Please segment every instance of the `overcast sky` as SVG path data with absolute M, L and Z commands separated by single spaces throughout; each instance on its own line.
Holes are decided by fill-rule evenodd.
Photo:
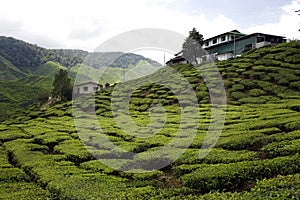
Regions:
M 255 32 L 260 32 L 272 34 L 282 35 L 292 39 L 299 38 L 300 18 L 295 11 L 300 9 L 300 0 L 183 0 L 86 0 L 82 1 L 70 0 L 2 0 L 0 10 L 0 35 L 15 37 L 47 48 L 69 48 L 82 49 L 92 51 L 100 44 L 109 38 L 126 31 L 141 28 L 162 28 L 178 32 L 185 35 L 194 27 L 207 38 L 221 33 L 235 29 L 248 34 Z

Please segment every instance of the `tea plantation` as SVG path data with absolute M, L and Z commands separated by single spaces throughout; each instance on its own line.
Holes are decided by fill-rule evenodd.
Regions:
M 118 86 L 101 91 L 94 96 L 77 99 L 73 102 L 58 103 L 46 109 L 28 109 L 16 114 L 0 124 L 0 199 L 225 199 L 300 199 L 300 45 L 297 41 L 275 46 L 259 48 L 232 60 L 216 62 L 226 89 L 227 105 L 213 105 L 210 93 L 214 93 L 216 97 L 221 97 L 220 87 L 216 84 L 216 80 L 205 80 L 200 72 L 214 74 L 209 65 L 195 67 L 188 65 L 172 66 L 173 74 L 166 67 L 144 78 L 145 84 L 132 89 L 138 80 L 130 81 L 123 89 L 123 93 L 113 93 Z M 212 114 L 215 106 L 226 112 L 224 125 L 216 143 L 206 156 L 199 158 L 199 153 L 207 151 L 203 143 L 208 142 L 207 135 L 211 122 L 220 120 L 222 116 L 213 119 Z M 193 104 L 185 92 L 188 88 L 176 81 L 176 72 L 188 81 L 196 96 L 197 109 L 193 109 Z M 128 104 L 130 116 L 115 113 L 123 105 L 117 103 L 127 100 L 126 91 L 131 94 Z M 170 144 L 170 149 L 165 149 L 165 155 L 170 151 L 183 153 L 177 160 L 155 152 Z M 177 83 L 177 93 L 156 81 L 159 77 Z M 126 121 L 122 121 L 126 116 L 139 127 L 127 127 Z M 183 121 L 182 116 L 186 111 L 197 114 Z M 151 169 L 169 161 L 171 164 L 158 169 Z M 189 137 L 190 130 L 195 130 L 195 136 Z M 130 170 L 147 170 L 144 174 Z M 108 139 L 112 143 L 104 142 L 103 138 Z M 146 130 L 158 130 L 153 133 Z M 213 89 L 208 89 L 210 83 Z M 111 103 L 116 105 L 113 109 Z

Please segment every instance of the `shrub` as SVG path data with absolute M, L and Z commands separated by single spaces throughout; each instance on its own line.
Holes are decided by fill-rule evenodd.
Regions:
M 276 142 L 272 143 L 265 146 L 261 149 L 263 152 L 267 153 L 268 156 L 272 157 L 283 156 L 292 155 L 300 152 L 300 141 L 299 139 L 297 140 L 288 141 Z
M 260 89 L 253 89 L 249 91 L 249 95 L 253 97 L 257 97 L 265 94 L 265 91 L 264 91 Z
M 216 147 L 221 147 L 225 149 L 234 150 L 256 149 L 258 148 L 258 149 L 264 144 L 268 142 L 268 138 L 261 133 L 251 132 L 253 133 L 248 132 L 250 133 L 247 133 L 235 135 L 224 137 L 220 137 L 216 145 Z
M 65 176 L 58 178 L 52 180 L 47 186 L 47 188 L 50 192 L 58 195 L 56 199 L 118 199 L 120 192 L 126 187 L 124 179 L 117 177 L 103 174 L 95 173 L 88 174 L 84 173 L 82 174 L 76 174 Z
M 300 90 L 300 81 L 294 81 L 296 82 L 291 82 L 290 85 L 293 89 Z
M 299 155 L 288 157 L 280 157 L 269 160 L 253 161 L 246 161 L 237 163 L 212 165 L 199 168 L 196 171 L 189 174 L 183 175 L 180 179 L 184 186 L 190 187 L 196 189 L 202 193 L 205 193 L 211 191 L 232 191 L 240 189 L 248 185 L 253 181 L 272 177 L 278 175 L 284 175 L 296 173 L 300 172 L 299 166 L 300 162 L 300 158 Z
M 0 199 L 21 199 L 25 200 L 40 199 L 50 199 L 51 195 L 48 191 L 41 188 L 34 183 L 30 183 L 21 181 L 19 182 L 7 182 L 9 183 L 0 182 L 0 186 L 1 190 L 0 195 Z
M 234 100 L 239 100 L 237 99 L 245 98 L 246 97 L 245 93 L 240 92 L 238 91 L 234 91 L 236 92 L 232 92 L 230 95 L 230 98 Z
M 234 84 L 230 90 L 233 91 L 243 91 L 245 88 L 246 87 L 242 84 Z
M 284 176 L 280 175 L 271 179 L 265 179 L 257 182 L 256 187 L 252 188 L 250 193 L 247 193 L 244 197 L 248 199 L 297 199 L 300 195 L 300 174 L 295 174 L 293 175 Z
M 81 163 L 79 167 L 83 169 L 88 170 L 92 172 L 101 172 L 107 174 L 113 174 L 117 172 L 113 169 L 107 166 L 98 160 L 91 160 L 93 161 L 89 161 Z
M 243 161 L 248 160 L 254 160 L 258 158 L 258 153 L 256 152 L 244 150 L 238 151 L 231 151 L 218 148 L 213 148 L 208 154 L 205 158 L 201 158 L 200 159 L 199 154 L 201 150 L 197 149 L 188 149 L 180 158 L 175 161 L 176 165 L 179 164 L 197 164 L 204 163 L 209 164 L 226 163 L 230 163 Z
M 296 55 L 291 55 L 286 57 L 285 60 L 286 62 L 294 64 L 299 64 L 300 63 L 300 59 L 298 54 L 294 54 Z
M 13 140 L 20 138 L 27 138 L 31 137 L 20 130 L 21 129 L 15 128 L 11 128 L 9 129 L 4 131 L 0 131 L 0 142 L 5 142 Z
M 252 78 L 256 80 L 261 80 L 266 78 L 266 76 L 265 72 L 253 72 L 251 75 Z
M 6 168 L 0 168 L 0 182 L 11 182 L 24 181 L 28 180 L 28 176 L 21 170 L 17 168 L 15 168 L 11 166 L 12 167 Z
M 252 89 L 256 87 L 256 83 L 253 81 L 248 79 L 244 79 L 239 82 L 244 85 L 246 89 Z
M 257 104 L 261 104 L 266 103 L 266 100 L 263 99 L 258 97 L 247 97 L 249 98 L 245 98 L 239 99 L 239 102 L 244 103 Z

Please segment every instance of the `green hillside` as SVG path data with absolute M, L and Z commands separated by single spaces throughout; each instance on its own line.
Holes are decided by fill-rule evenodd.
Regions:
M 54 62 L 50 61 L 49 61 L 46 63 L 41 65 L 34 73 L 36 76 L 45 76 L 49 77 L 54 78 L 57 73 L 58 73 L 60 69 L 67 70 L 68 70 L 67 68 L 60 65 Z
M 0 56 L 1 56 L 10 62 L 22 72 L 28 74 L 36 72 L 34 71 L 39 71 L 40 66 L 50 61 L 54 62 L 65 67 L 70 68 L 82 63 L 96 68 L 107 66 L 121 68 L 125 68 L 131 65 L 136 65 L 140 60 L 144 60 L 148 62 L 154 66 L 162 66 L 158 63 L 150 59 L 146 58 L 142 56 L 131 53 L 113 52 L 89 52 L 81 50 L 59 49 L 48 49 L 19 40 L 9 37 L 0 36 Z
M 120 52 L 99 52 L 91 53 L 81 50 L 59 49 L 48 49 L 35 45 L 10 37 L 0 36 L 0 83 L 1 87 L 0 92 L 0 105 L 2 113 L 1 116 L 7 116 L 2 109 L 11 111 L 20 106 L 29 105 L 29 102 L 34 102 L 36 97 L 42 94 L 48 94 L 52 87 L 52 80 L 60 69 L 70 69 L 69 74 L 72 79 L 76 78 L 79 66 L 83 63 L 87 63 L 86 70 L 80 73 L 78 81 L 83 81 L 92 80 L 103 83 L 107 82 L 111 83 L 118 82 L 124 70 L 122 69 L 137 66 L 141 60 L 150 63 L 149 68 L 160 67 L 158 63 L 139 55 L 131 54 L 124 54 Z M 40 81 L 31 83 L 23 80 L 30 80 L 33 78 L 42 80 Z M 145 68 L 145 72 L 149 70 Z
M 27 76 L 25 78 L 7 81 L 0 81 L 0 111 L 1 109 L 0 117 L 0 121 L 8 117 L 13 113 L 28 106 L 36 103 L 41 100 L 43 101 L 49 97 L 51 93 L 53 79 L 48 77 L 34 76 Z
M 0 80 L 10 80 L 25 77 L 26 75 L 26 74 L 22 72 L 17 68 L 10 62 L 1 56 L 0 57 Z
M 24 42 L 25 41 L 14 39 L 16 38 L 0 36 L 0 55 L 9 61 L 21 71 L 25 73 L 29 74 L 37 70 L 38 70 L 39 66 L 49 61 L 52 61 L 64 66 L 67 67 L 73 66 L 79 63 L 82 63 L 85 57 L 89 53 L 81 50 L 53 50 L 40 47 L 39 46 Z
M 87 82 L 88 80 L 92 80 L 96 82 L 98 82 L 102 84 L 109 83 L 116 83 L 121 81 L 133 79 L 137 78 L 153 73 L 161 68 L 161 66 L 154 66 L 147 61 L 145 60 L 140 60 L 140 61 L 134 64 L 135 65 L 131 64 L 123 68 L 119 67 L 100 67 L 96 68 L 86 65 L 79 65 L 75 66 L 70 69 L 71 74 L 76 74 L 76 83 Z
M 72 102 L 59 103 L 47 109 L 28 109 L 17 113 L 0 125 L 0 199 L 103 199 L 227 199 L 231 200 L 300 199 L 300 90 L 299 86 L 300 76 L 300 44 L 295 42 L 256 49 L 232 60 L 216 62 L 225 86 L 228 105 L 210 104 L 212 99 L 209 93 L 221 98 L 220 86 L 216 80 L 218 75 L 209 64 L 195 67 L 188 65 L 180 65 L 163 68 L 145 77 L 117 84 L 113 87 L 99 92 L 94 96 L 79 98 Z M 214 131 L 223 130 L 211 151 L 204 157 L 199 157 L 199 153 L 206 153 L 209 145 L 215 139 L 214 135 L 207 136 L 208 131 Z M 150 170 L 155 166 L 170 162 L 172 164 L 146 173 L 133 173 L 129 170 Z M 216 123 L 222 119 L 224 109 L 226 112 L 224 125 L 211 130 L 210 123 Z M 130 96 L 128 113 L 122 109 L 123 104 Z M 185 152 L 177 159 L 173 159 L 168 153 Z M 194 91 L 196 103 L 187 91 L 189 87 Z M 161 153 L 156 153 L 168 144 L 170 146 Z M 214 118 L 213 114 L 217 108 L 220 115 Z M 172 83 L 170 87 L 162 83 Z M 191 130 L 196 135 L 190 136 Z M 95 110 L 96 117 L 92 116 Z M 138 124 L 136 128 L 132 123 Z

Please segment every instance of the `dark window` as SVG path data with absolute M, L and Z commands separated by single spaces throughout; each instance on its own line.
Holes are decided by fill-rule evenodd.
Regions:
M 93 89 L 95 92 L 98 91 L 98 87 L 93 87 Z
M 83 87 L 83 91 L 88 91 L 88 87 Z
M 226 40 L 226 36 L 222 36 L 221 39 L 222 42 Z
M 213 39 L 213 42 L 211 43 L 216 44 L 217 43 L 217 39 Z
M 209 42 L 205 42 L 205 46 L 209 46 Z

